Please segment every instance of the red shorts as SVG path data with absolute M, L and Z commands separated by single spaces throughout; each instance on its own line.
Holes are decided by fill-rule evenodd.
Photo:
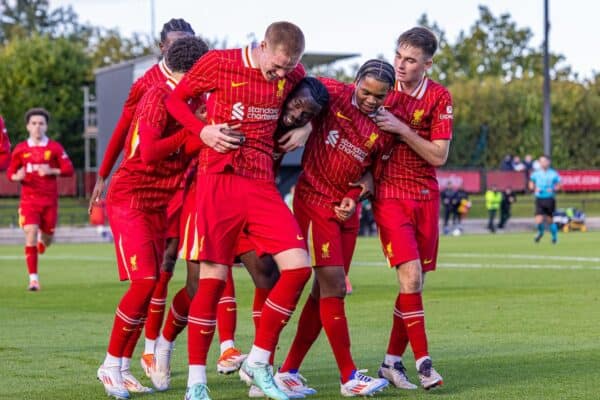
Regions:
M 41 232 L 50 235 L 54 234 L 57 221 L 57 216 L 58 204 L 45 204 L 21 203 L 18 210 L 19 218 L 19 225 L 21 228 L 27 225 L 38 225 Z
M 120 280 L 129 280 L 153 278 L 157 278 L 165 247 L 166 213 L 162 212 L 146 212 L 121 205 L 109 203 L 107 209 L 110 224 L 114 239 Z
M 180 187 L 174 195 L 169 202 L 167 206 L 167 227 L 166 238 L 180 238 L 180 222 L 183 203 L 184 190 Z
M 183 193 L 182 205 L 180 214 L 179 233 L 179 258 L 186 260 L 193 261 L 198 260 L 199 252 L 199 242 L 196 227 L 197 214 L 196 209 L 196 184 L 194 179 L 191 184 Z
M 375 202 L 373 207 L 375 220 L 378 227 L 383 250 L 390 266 L 396 266 L 414 260 L 420 260 L 423 272 L 434 271 L 436 267 L 439 237 L 439 199 L 425 201 L 390 199 L 382 199 Z
M 307 238 L 308 248 L 312 265 L 316 267 L 327 266 L 343 266 L 346 273 L 348 272 L 355 247 L 359 229 L 359 213 L 355 212 L 351 218 L 344 222 L 339 221 L 335 216 L 333 208 L 327 208 L 306 203 L 301 196 L 295 196 L 293 206 L 295 215 L 303 234 Z
M 232 174 L 214 174 L 210 175 L 199 175 L 197 185 L 203 189 L 197 191 L 196 203 L 197 217 L 196 221 L 199 240 L 199 260 L 228 265 L 232 265 L 240 236 L 245 233 L 260 251 L 269 254 L 276 254 L 288 249 L 297 248 L 306 249 L 304 238 L 293 215 L 283 200 L 274 182 L 251 179 Z

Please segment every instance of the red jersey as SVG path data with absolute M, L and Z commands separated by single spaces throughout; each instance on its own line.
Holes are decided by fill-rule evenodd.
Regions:
M 241 49 L 221 50 L 212 50 L 205 54 L 186 74 L 167 101 L 167 105 L 171 114 L 185 125 L 188 129 L 197 134 L 201 131 L 205 124 L 193 116 L 185 106 L 185 101 L 206 92 L 210 93 L 207 103 L 207 121 L 214 124 L 225 123 L 233 124 L 241 123 L 241 130 L 245 136 L 245 143 L 237 150 L 224 154 L 207 147 L 200 150 L 198 174 L 217 173 L 227 171 L 250 178 L 268 180 L 274 180 L 273 165 L 274 135 L 283 102 L 292 89 L 305 74 L 304 67 L 300 64 L 284 78 L 269 82 L 263 76 L 260 69 L 252 63 L 250 46 Z
M 73 166 L 68 156 L 61 145 L 57 142 L 45 137 L 39 145 L 35 145 L 33 141 L 29 139 L 16 145 L 13 151 L 10 164 L 7 173 L 9 178 L 22 167 L 26 171 L 25 177 L 21 182 L 21 202 L 29 202 L 39 204 L 56 204 L 58 200 L 57 175 L 51 175 L 40 176 L 38 171 L 43 165 L 53 168 L 59 168 L 61 176 L 71 176 L 74 172 Z
M 445 87 L 425 76 L 422 81 L 411 94 L 401 92 L 397 82 L 396 90 L 391 93 L 386 100 L 386 105 L 390 106 L 389 111 L 406 123 L 422 137 L 428 141 L 441 140 L 451 140 L 453 116 L 451 95 Z M 378 161 L 376 181 L 376 199 L 382 199 L 387 198 L 419 200 L 429 200 L 439 197 L 439 186 L 437 181 L 435 168 L 420 156 L 405 143 L 396 141 L 389 153 L 383 155 Z
M 141 77 L 135 81 L 131 88 L 128 96 L 123 107 L 122 113 L 116 125 L 108 145 L 106 149 L 102 163 L 98 171 L 100 177 L 107 178 L 125 145 L 126 138 L 128 134 L 138 103 L 148 89 L 159 83 L 163 82 L 167 79 L 171 77 L 171 73 L 163 59 L 152 67 Z
M 362 188 L 351 188 L 348 183 L 357 181 L 364 173 L 392 144 L 393 136 L 380 130 L 370 117 L 360 111 L 353 101 L 354 85 L 344 84 L 333 79 L 321 78 L 330 95 L 329 106 L 313 123 L 314 127 L 305 148 L 302 161 L 303 170 L 299 178 L 295 191 L 308 203 L 328 207 L 339 204 L 343 197 L 350 197 L 357 201 Z
M 11 156 L 10 152 L 11 146 L 7 131 L 3 120 L 0 115 L 0 171 L 5 170 L 9 165 Z
M 164 101 L 165 97 L 170 93 L 175 84 L 169 82 L 159 84 L 149 89 L 140 101 L 135 114 L 132 125 L 126 138 L 124 159 L 112 178 L 107 195 L 108 202 L 124 204 L 132 208 L 150 211 L 160 211 L 166 208 L 169 201 L 179 187 L 189 160 L 183 153 L 182 147 L 189 133 L 168 114 Z

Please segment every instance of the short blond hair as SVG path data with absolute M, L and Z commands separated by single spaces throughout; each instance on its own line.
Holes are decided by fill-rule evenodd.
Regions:
M 305 46 L 305 39 L 302 30 L 294 24 L 286 21 L 273 22 L 267 29 L 265 33 L 265 41 L 274 48 L 280 47 L 291 57 L 299 57 L 303 54 Z

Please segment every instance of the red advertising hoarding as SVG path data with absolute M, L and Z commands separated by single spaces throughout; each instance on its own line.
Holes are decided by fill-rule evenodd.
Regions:
M 600 170 L 559 170 L 558 172 L 561 178 L 561 182 L 562 190 L 569 192 L 594 191 L 600 191 Z
M 481 189 L 481 175 L 479 171 L 465 170 L 437 170 L 437 178 L 440 190 L 444 190 L 447 186 L 449 184 L 456 188 L 462 187 L 466 191 L 470 193 L 478 193 Z

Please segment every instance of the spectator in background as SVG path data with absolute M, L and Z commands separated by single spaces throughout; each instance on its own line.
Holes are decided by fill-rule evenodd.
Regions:
M 496 186 L 492 185 L 490 189 L 487 190 L 485 194 L 486 208 L 488 212 L 489 217 L 487 229 L 492 233 L 496 233 L 496 228 L 494 222 L 497 213 L 499 209 L 502 198 L 502 193 L 498 191 Z
M 507 154 L 503 159 L 500 165 L 500 170 L 505 171 L 512 171 L 513 169 L 513 157 L 511 154 Z
M 525 165 L 525 169 L 527 173 L 530 173 L 532 171 L 534 162 L 533 158 L 531 154 L 526 154 L 524 158 L 523 163 Z
M 3 171 L 7 169 L 10 163 L 11 153 L 11 146 L 10 142 L 4 122 L 2 117 L 0 114 L 0 171 Z
M 447 185 L 441 195 L 441 201 L 443 206 L 444 212 L 444 221 L 443 230 L 444 234 L 449 234 L 449 229 L 448 225 L 451 215 L 454 217 L 455 211 L 457 205 L 455 199 L 456 192 L 453 188 L 451 183 L 449 181 Z
M 372 205 L 369 200 L 365 199 L 362 203 L 360 218 L 360 226 L 359 235 L 364 236 L 371 236 L 375 235 L 377 231 L 372 210 Z
M 511 186 L 505 189 L 502 195 L 502 199 L 500 205 L 500 220 L 498 225 L 498 229 L 504 229 L 508 220 L 511 216 L 511 210 L 512 204 L 516 202 L 516 195 L 512 191 Z
M 526 166 L 521 160 L 519 156 L 514 156 L 512 163 L 512 169 L 515 171 L 524 171 L 526 170 Z

